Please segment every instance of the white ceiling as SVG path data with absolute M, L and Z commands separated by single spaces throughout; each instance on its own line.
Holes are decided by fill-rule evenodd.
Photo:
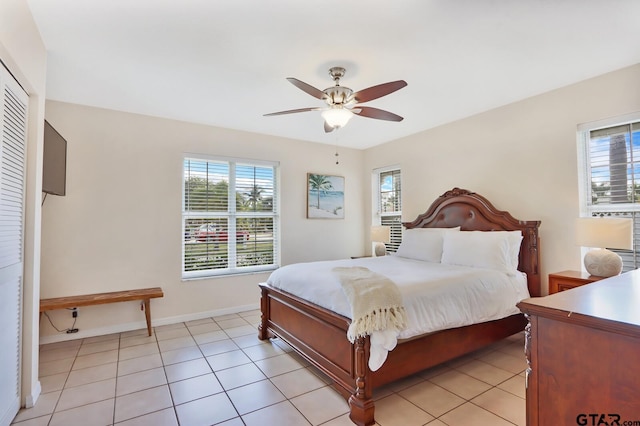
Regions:
M 633 64 L 640 63 L 640 0 L 329 0 L 28 0 L 48 53 L 47 99 L 56 100 L 354 148 L 370 147 Z M 292 76 L 322 90 L 333 84 L 327 69 L 338 64 L 348 69 L 340 84 L 356 90 L 403 78 L 409 85 L 399 91 L 366 104 L 400 114 L 405 120 L 399 123 L 356 117 L 344 128 L 326 135 L 319 111 L 263 118 L 268 112 L 325 105 L 285 80 Z

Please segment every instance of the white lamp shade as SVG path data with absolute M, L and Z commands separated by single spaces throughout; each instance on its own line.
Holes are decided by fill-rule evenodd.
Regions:
M 578 218 L 576 222 L 576 241 L 577 245 L 585 247 L 602 248 L 625 249 L 633 249 L 632 219 L 620 218 L 589 218 Z
M 328 126 L 335 128 L 340 128 L 345 126 L 354 114 L 348 109 L 340 107 L 333 107 L 322 112 L 321 115 L 325 121 Z
M 598 249 L 588 251 L 584 258 L 584 264 L 587 271 L 592 275 L 604 277 L 608 277 L 617 275 L 621 273 L 623 265 L 621 257 L 606 248 L 621 249 L 633 249 L 633 236 L 632 232 L 633 224 L 631 219 L 617 218 L 578 218 L 576 222 L 576 241 L 578 245 L 586 247 L 594 247 Z
M 377 225 L 371 227 L 371 239 L 373 242 L 377 242 L 390 243 L 390 227 L 388 226 Z

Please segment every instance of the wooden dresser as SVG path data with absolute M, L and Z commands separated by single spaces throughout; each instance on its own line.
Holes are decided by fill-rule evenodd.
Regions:
M 621 424 L 626 421 L 640 422 L 640 269 L 546 297 L 526 299 L 517 305 L 528 318 L 525 339 L 525 351 L 528 363 L 526 396 L 527 402 L 527 425 L 572 425 Z

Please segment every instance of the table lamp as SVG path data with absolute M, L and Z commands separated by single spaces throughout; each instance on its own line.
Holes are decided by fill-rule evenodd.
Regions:
M 386 248 L 385 243 L 390 243 L 390 226 L 375 225 L 371 227 L 371 240 L 375 244 L 374 248 L 374 252 L 376 257 L 380 256 L 384 256 L 386 253 Z
M 591 275 L 603 277 L 608 277 L 621 274 L 622 268 L 622 260 L 619 255 L 607 249 L 633 249 L 632 219 L 620 218 L 606 218 L 584 217 L 576 220 L 576 243 L 581 246 L 595 248 L 587 252 L 584 258 L 584 264 L 586 269 Z

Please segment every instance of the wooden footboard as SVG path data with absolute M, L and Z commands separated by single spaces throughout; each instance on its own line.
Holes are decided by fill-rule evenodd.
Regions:
M 259 329 L 259 338 L 265 339 L 274 335 L 284 340 L 313 364 L 324 372 L 338 384 L 342 384 L 342 389 L 337 389 L 344 395 L 351 395 L 353 391 L 355 375 L 355 361 L 352 345 L 346 338 L 346 333 L 350 320 L 317 306 L 308 303 L 288 293 L 274 289 L 265 284 L 260 284 L 262 291 L 261 303 L 262 307 L 262 319 Z
M 259 338 L 263 340 L 275 336 L 285 341 L 313 365 L 332 379 L 334 388 L 348 400 L 351 412 L 350 417 L 354 423 L 364 426 L 374 424 L 374 406 L 372 396 L 372 388 L 367 363 L 369 356 L 369 338 L 361 338 L 351 345 L 346 336 L 350 320 L 318 306 L 314 305 L 286 292 L 275 289 L 265 284 L 260 284 L 262 294 L 261 299 L 262 320 L 259 329 Z
M 358 339 L 351 345 L 346 336 L 350 320 L 281 290 L 273 288 L 266 284 L 260 284 L 262 317 L 258 336 L 261 340 L 276 336 L 285 341 L 312 364 L 332 379 L 335 388 L 349 401 L 351 421 L 360 426 L 374 425 L 373 389 L 483 347 L 523 330 L 526 324 L 525 317 L 521 314 L 495 321 L 432 333 L 426 336 L 401 342 L 389 355 L 382 367 L 374 372 L 369 370 L 368 365 L 370 341 L 368 337 Z

